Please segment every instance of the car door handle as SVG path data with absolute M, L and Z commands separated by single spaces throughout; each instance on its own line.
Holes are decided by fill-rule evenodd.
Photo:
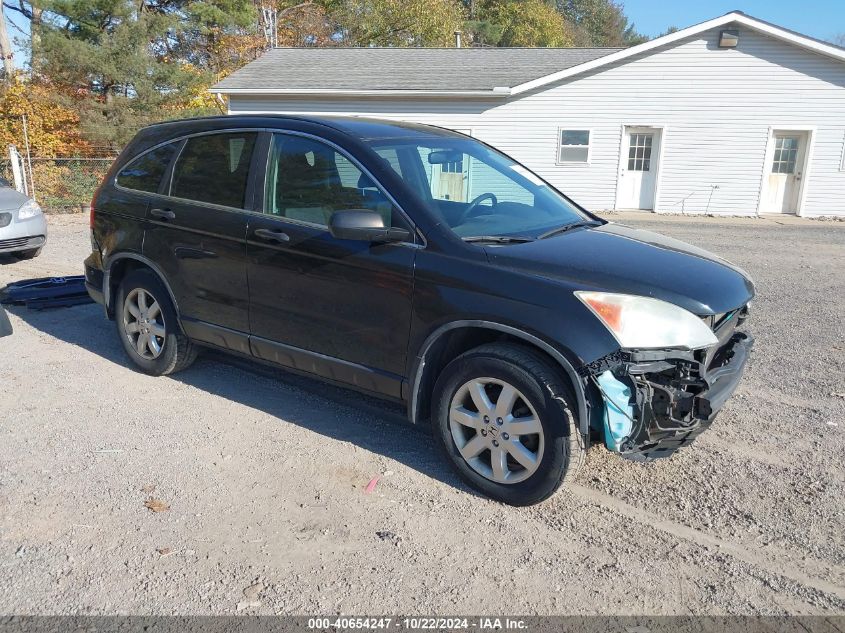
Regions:
M 268 241 L 274 241 L 284 243 L 291 241 L 289 235 L 281 231 L 277 231 L 268 229 L 257 229 L 254 233 L 255 236 Z
M 150 211 L 151 216 L 162 220 L 169 221 L 175 219 L 175 213 L 169 209 L 155 208 Z

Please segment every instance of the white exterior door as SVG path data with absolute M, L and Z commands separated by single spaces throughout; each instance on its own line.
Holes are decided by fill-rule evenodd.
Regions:
M 799 204 L 802 179 L 805 166 L 805 161 L 807 142 L 807 132 L 796 132 L 776 131 L 773 136 L 773 151 L 771 159 L 766 167 L 765 183 L 761 208 L 761 213 L 797 213 Z
M 471 157 L 463 155 L 461 160 L 454 161 L 432 166 L 432 174 L 431 178 L 432 194 L 438 199 L 459 202 L 468 202 L 468 193 L 470 189 L 470 179 Z M 452 128 L 457 132 L 472 136 L 472 130 L 465 128 Z
M 621 209 L 630 209 L 653 210 L 661 139 L 660 130 L 652 128 L 626 128 L 623 141 L 619 180 L 618 184 L 617 207 Z
M 432 194 L 438 199 L 459 202 L 467 202 L 468 180 L 468 156 L 462 155 L 463 159 L 432 166 Z

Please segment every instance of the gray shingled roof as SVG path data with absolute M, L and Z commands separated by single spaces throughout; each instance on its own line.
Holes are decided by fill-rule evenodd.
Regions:
M 269 51 L 257 60 L 246 65 L 213 87 L 214 92 L 243 91 L 273 91 L 292 90 L 299 91 L 422 90 L 438 92 L 467 91 L 490 91 L 498 87 L 512 87 L 607 55 L 622 49 L 612 48 L 277 48 Z

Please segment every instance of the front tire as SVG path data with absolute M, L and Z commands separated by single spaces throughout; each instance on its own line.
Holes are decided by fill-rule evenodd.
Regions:
M 511 505 L 521 506 L 539 503 L 553 494 L 567 478 L 572 478 L 583 461 L 585 450 L 583 439 L 578 429 L 575 402 L 571 389 L 555 367 L 540 354 L 522 346 L 510 344 L 487 344 L 459 356 L 444 369 L 435 385 L 434 430 L 448 459 L 465 482 L 485 495 Z
M 188 367 L 196 359 L 197 347 L 180 331 L 176 311 L 162 282 L 152 273 L 145 270 L 136 270 L 128 275 L 119 286 L 115 311 L 115 320 L 119 336 L 127 355 L 145 373 L 156 376 L 172 374 Z

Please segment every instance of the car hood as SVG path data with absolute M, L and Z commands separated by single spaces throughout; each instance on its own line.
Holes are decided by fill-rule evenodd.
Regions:
M 27 196 L 9 187 L 0 187 L 0 211 L 15 211 L 21 207 L 25 203 L 30 199 Z
M 699 315 L 724 313 L 748 303 L 754 294 L 753 282 L 743 270 L 702 249 L 656 233 L 609 223 L 601 226 L 573 230 L 556 236 L 528 243 L 486 248 L 491 263 L 565 282 L 575 289 L 588 289 L 653 297 L 673 303 Z

